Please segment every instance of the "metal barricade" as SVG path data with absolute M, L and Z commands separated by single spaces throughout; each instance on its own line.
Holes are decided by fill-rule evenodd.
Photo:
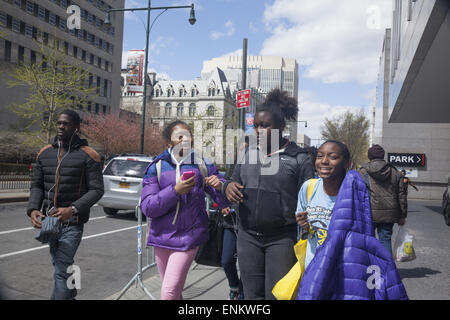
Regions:
M 141 288 L 148 297 L 152 300 L 156 300 L 153 296 L 144 285 L 142 277 L 143 273 L 152 267 L 156 266 L 155 258 L 153 248 L 151 254 L 149 253 L 150 249 L 147 245 L 147 236 L 144 237 L 145 241 L 145 247 L 147 258 L 147 264 L 143 267 L 142 246 L 142 233 L 143 229 L 142 218 L 142 212 L 140 208 L 140 199 L 139 203 L 136 207 L 136 214 L 138 219 L 137 238 L 137 255 L 138 259 L 137 268 L 137 272 L 125 287 L 121 291 L 116 299 L 119 300 L 126 292 L 131 286 L 134 283 Z M 150 219 L 151 218 L 147 217 L 147 223 L 144 229 L 144 234 L 148 236 L 148 232 L 150 225 Z M 150 255 L 152 256 L 152 262 L 150 262 Z

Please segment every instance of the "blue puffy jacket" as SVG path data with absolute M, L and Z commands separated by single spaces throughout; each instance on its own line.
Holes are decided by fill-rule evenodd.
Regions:
M 301 282 L 297 296 L 298 300 L 329 299 L 394 300 L 400 299 L 404 300 L 408 299 L 405 289 L 402 283 L 392 256 L 375 237 L 372 222 L 369 194 L 364 182 L 356 171 L 349 171 L 344 180 L 339 191 L 334 208 L 326 240 L 317 250 L 313 259 L 306 269 Z

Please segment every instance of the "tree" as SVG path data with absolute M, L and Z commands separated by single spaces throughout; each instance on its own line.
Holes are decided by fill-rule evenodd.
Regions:
M 126 113 L 118 114 L 114 114 L 92 115 L 83 121 L 81 129 L 82 134 L 88 138 L 92 144 L 96 145 L 100 151 L 108 158 L 113 155 L 123 153 L 139 153 L 141 125 L 139 121 L 140 117 L 136 118 Z M 144 154 L 156 155 L 164 150 L 164 143 L 158 126 L 146 124 L 144 144 Z
M 92 87 L 92 80 L 87 86 L 85 81 L 90 80 L 90 75 L 88 71 L 81 68 L 74 62 L 69 61 L 67 55 L 59 50 L 51 48 L 37 42 L 42 60 L 30 65 L 20 64 L 11 71 L 12 80 L 7 82 L 8 87 L 22 86 L 29 89 L 29 95 L 25 98 L 25 102 L 21 104 L 15 104 L 9 107 L 19 116 L 27 121 L 27 125 L 24 130 L 39 126 L 41 130 L 32 136 L 37 136 L 38 140 L 45 140 L 46 143 L 50 143 L 54 132 L 56 134 L 56 115 L 64 109 L 79 106 L 85 104 L 98 88 Z M 53 48 L 57 47 L 55 43 Z
M 346 113 L 331 120 L 326 118 L 324 126 L 321 127 L 322 138 L 328 140 L 337 140 L 346 144 L 350 152 L 351 158 L 351 168 L 355 168 L 367 159 L 366 156 L 369 144 L 369 127 L 370 123 L 362 111 L 355 113 L 348 111 Z

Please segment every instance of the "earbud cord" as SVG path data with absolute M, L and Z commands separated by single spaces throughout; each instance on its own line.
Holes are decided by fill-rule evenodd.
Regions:
M 70 153 L 71 149 L 71 143 L 74 135 L 78 130 L 77 128 L 72 135 L 70 141 L 69 140 L 69 145 L 68 152 L 63 156 L 61 160 L 59 160 L 59 156 L 61 147 L 61 142 L 58 138 L 58 149 L 57 156 L 58 164 L 55 173 L 55 184 L 49 189 L 48 194 L 48 203 L 50 203 L 50 193 L 52 189 L 56 187 L 56 179 L 57 173 L 60 167 L 62 162 L 69 153 Z M 48 211 L 47 209 L 46 216 L 48 216 Z M 69 224 L 69 222 L 67 222 L 67 227 Z

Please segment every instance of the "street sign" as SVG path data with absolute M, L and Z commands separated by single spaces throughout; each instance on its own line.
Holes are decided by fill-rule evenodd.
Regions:
M 245 116 L 245 132 L 248 133 L 253 133 L 253 128 L 254 128 L 253 124 L 254 120 L 254 113 L 246 113 Z
M 238 91 L 237 94 L 237 109 L 245 108 L 250 106 L 250 99 L 251 89 L 245 89 L 247 90 Z
M 392 164 L 397 166 L 410 167 L 425 167 L 426 161 L 425 162 L 426 159 L 425 154 L 420 154 L 398 153 L 388 153 L 388 162 Z

